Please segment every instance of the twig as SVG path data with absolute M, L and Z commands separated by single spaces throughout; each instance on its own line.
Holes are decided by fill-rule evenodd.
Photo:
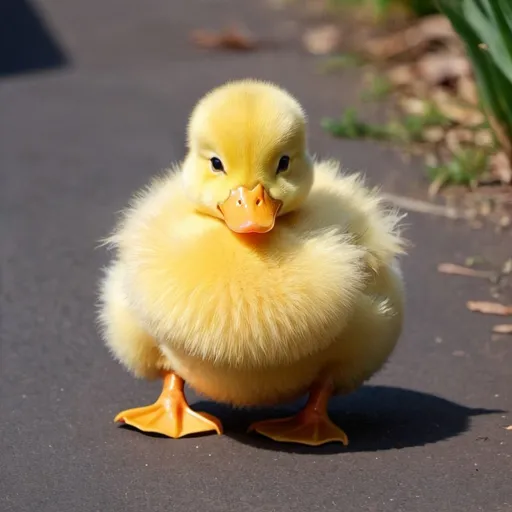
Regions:
M 467 304 L 468 309 L 475 312 L 479 312 L 485 314 L 500 315 L 505 316 L 512 315 L 512 306 L 508 306 L 498 303 L 489 302 L 483 301 L 468 301 Z
M 503 334 L 512 334 L 512 324 L 499 324 L 501 325 L 496 325 L 492 328 L 494 333 Z
M 455 208 L 446 206 L 438 205 L 423 201 L 387 193 L 383 193 L 382 197 L 396 206 L 411 211 L 439 216 L 452 219 L 463 219 L 467 217 L 460 211 Z
M 489 279 L 494 277 L 494 273 L 490 271 L 476 270 L 466 267 L 450 263 L 442 263 L 438 265 L 438 272 L 446 274 L 463 276 L 470 277 L 484 278 Z

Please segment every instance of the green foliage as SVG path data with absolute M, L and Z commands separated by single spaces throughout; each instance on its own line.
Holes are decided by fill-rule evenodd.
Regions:
M 479 177 L 484 173 L 488 166 L 488 155 L 485 151 L 475 148 L 468 148 L 459 151 L 447 162 L 438 166 L 428 166 L 427 172 L 431 180 L 443 183 L 448 183 L 458 185 L 470 185 L 476 182 Z
M 368 85 L 361 93 L 361 98 L 365 101 L 374 101 L 383 99 L 389 95 L 392 91 L 393 87 L 391 82 L 384 76 L 378 75 L 372 75 Z
M 383 125 L 370 124 L 362 121 L 358 118 L 356 110 L 353 108 L 349 108 L 344 111 L 342 116 L 339 120 L 325 119 L 322 124 L 323 127 L 334 136 L 353 139 L 364 138 L 371 138 L 381 140 L 385 140 L 390 138 L 389 130 L 387 126 Z
M 436 4 L 435 0 L 404 0 L 405 3 L 410 9 L 413 12 L 418 16 L 425 16 L 435 14 L 439 12 L 439 10 Z
M 405 116 L 401 119 L 396 119 L 382 125 L 367 123 L 359 119 L 357 115 L 357 111 L 353 108 L 346 109 L 339 120 L 327 119 L 323 121 L 323 127 L 334 136 L 346 138 L 367 138 L 392 141 L 401 143 L 420 142 L 423 140 L 423 133 L 426 128 L 433 126 L 448 126 L 450 122 L 434 105 L 430 105 L 423 114 L 412 114 Z
M 491 117 L 490 123 L 494 130 L 496 137 L 504 149 L 510 154 L 512 153 L 512 4 L 510 0 L 438 0 L 439 8 L 450 20 L 454 28 L 464 42 L 474 70 L 481 100 L 486 114 Z
M 442 114 L 435 106 L 431 105 L 424 113 L 407 115 L 400 119 L 396 119 L 382 125 L 367 123 L 359 118 L 354 108 L 346 109 L 339 120 L 325 119 L 322 126 L 334 136 L 352 139 L 360 139 L 367 138 L 384 141 L 390 141 L 404 144 L 424 141 L 424 131 L 430 127 L 447 127 L 452 122 Z M 475 183 L 478 179 L 488 168 L 489 152 L 482 148 L 463 148 L 453 154 L 450 160 L 439 165 L 427 166 L 427 173 L 430 179 L 442 184 L 469 185 Z

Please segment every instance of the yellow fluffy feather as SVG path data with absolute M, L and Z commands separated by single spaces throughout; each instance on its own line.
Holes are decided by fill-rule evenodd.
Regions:
M 377 191 L 368 189 L 359 175 L 342 175 L 337 161 L 314 162 L 306 146 L 306 120 L 301 106 L 288 93 L 271 84 L 249 80 L 220 86 L 200 101 L 192 114 L 188 132 L 189 150 L 184 162 L 139 193 L 108 241 L 117 252 L 101 283 L 100 321 L 105 341 L 117 359 L 137 377 L 154 378 L 167 369 L 173 371 L 201 393 L 213 399 L 237 405 L 273 404 L 302 395 L 320 378 L 330 380 L 338 393 L 353 391 L 382 367 L 394 348 L 401 332 L 403 309 L 403 286 L 397 258 L 406 246 L 400 232 L 400 215 L 385 207 Z M 270 195 L 283 203 L 272 230 L 264 234 L 238 234 L 227 228 L 217 205 L 228 198 L 230 191 L 239 186 L 253 187 L 261 182 Z M 289 156 L 289 169 L 276 175 L 276 167 L 282 154 Z M 221 174 L 211 167 L 211 158 L 219 157 L 225 169 Z

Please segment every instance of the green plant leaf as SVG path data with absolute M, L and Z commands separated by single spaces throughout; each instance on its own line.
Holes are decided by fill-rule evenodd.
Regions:
M 508 33 L 510 37 L 512 34 L 512 3 L 508 0 L 497 0 L 498 5 L 508 26 Z
M 508 75 L 503 73 L 502 68 L 497 63 L 491 52 L 482 49 L 478 46 L 482 41 L 473 25 L 465 18 L 461 3 L 457 4 L 448 0 L 438 0 L 439 8 L 450 20 L 454 28 L 464 42 L 475 73 L 479 94 L 484 106 L 484 111 L 487 115 L 491 114 L 503 127 L 508 137 L 512 139 L 512 84 Z M 482 11 L 478 10 L 476 16 L 483 16 Z M 469 4 L 475 0 L 466 0 L 464 5 Z M 495 0 L 481 0 L 488 3 Z M 498 28 L 494 28 L 494 32 L 498 32 Z M 485 18 L 484 24 L 488 22 Z M 509 71 L 512 71 L 512 64 Z M 487 9 L 491 9 L 490 4 Z
M 467 20 L 482 42 L 486 44 L 491 55 L 496 64 L 512 83 L 512 39 L 507 24 L 503 20 L 503 16 L 497 7 L 496 0 L 489 1 L 489 7 L 493 20 L 488 19 L 477 4 L 475 0 L 464 0 L 463 5 L 463 13 Z

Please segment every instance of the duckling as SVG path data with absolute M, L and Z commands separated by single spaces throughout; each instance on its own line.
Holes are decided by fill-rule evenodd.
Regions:
M 208 432 L 222 433 L 222 424 L 217 417 L 191 409 L 184 395 L 184 384 L 213 400 L 237 406 L 277 405 L 310 394 L 306 406 L 295 416 L 256 422 L 248 429 L 277 441 L 316 445 L 331 442 L 349 443 L 346 433 L 328 417 L 328 401 L 333 395 L 351 393 L 381 369 L 395 348 L 403 326 L 404 286 L 398 258 L 406 249 L 399 212 L 385 207 L 377 190 L 368 188 L 360 175 L 344 174 L 336 161 L 318 161 L 308 153 L 306 114 L 297 100 L 285 90 L 272 83 L 250 79 L 226 83 L 205 95 L 196 105 L 190 117 L 187 133 L 187 154 L 183 161 L 138 193 L 106 241 L 116 252 L 100 282 L 99 323 L 103 338 L 115 358 L 136 377 L 163 380 L 162 393 L 154 404 L 120 412 L 114 420 L 148 432 L 157 432 L 173 438 Z

